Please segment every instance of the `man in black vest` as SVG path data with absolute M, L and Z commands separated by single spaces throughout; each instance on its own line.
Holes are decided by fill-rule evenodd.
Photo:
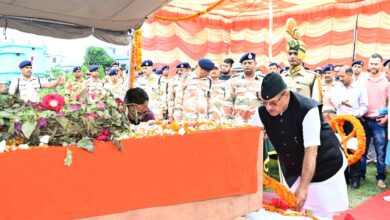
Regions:
M 344 176 L 344 171 L 347 165 L 347 161 L 343 154 L 338 140 L 328 123 L 323 120 L 321 112 L 321 105 L 314 100 L 303 96 L 288 90 L 286 84 L 278 74 L 274 73 L 269 73 L 264 79 L 261 88 L 261 97 L 264 103 L 259 108 L 252 121 L 253 125 L 264 127 L 266 132 L 277 152 L 283 176 L 283 183 L 291 189 L 295 194 L 298 201 L 297 210 L 305 209 L 311 210 L 315 216 L 332 217 L 333 213 L 342 211 L 348 209 L 348 199 L 347 188 Z

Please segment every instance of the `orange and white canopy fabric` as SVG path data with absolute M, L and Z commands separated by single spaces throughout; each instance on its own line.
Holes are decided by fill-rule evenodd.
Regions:
M 251 51 L 257 53 L 257 61 L 259 66 L 267 66 L 271 60 L 288 66 L 286 46 L 288 37 L 285 27 L 286 20 L 291 17 L 297 21 L 300 32 L 307 47 L 305 66 L 312 68 L 324 65 L 328 63 L 351 65 L 354 49 L 354 33 L 357 24 L 356 59 L 362 59 L 366 61 L 369 56 L 376 51 L 386 58 L 390 58 L 390 0 L 272 0 L 182 0 L 173 0 L 154 14 L 173 19 L 196 14 L 219 2 L 223 2 L 207 13 L 189 20 L 175 22 L 162 20 L 154 16 L 146 20 L 142 28 L 143 32 L 143 57 L 154 60 L 158 65 L 169 64 L 173 67 L 178 62 L 186 61 L 195 64 L 200 57 L 208 57 L 219 65 L 224 58 L 231 57 L 237 62 L 243 53 Z M 269 8 L 272 3 L 272 17 L 273 26 L 271 35 L 269 29 Z M 270 38 L 272 46 L 272 58 L 269 57 Z

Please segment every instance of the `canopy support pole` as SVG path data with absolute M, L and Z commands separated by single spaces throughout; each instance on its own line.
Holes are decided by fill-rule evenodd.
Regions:
M 273 62 L 273 53 L 272 49 L 273 43 L 273 0 L 269 0 L 269 26 L 268 30 L 269 36 L 269 48 L 268 54 L 269 58 L 269 62 Z

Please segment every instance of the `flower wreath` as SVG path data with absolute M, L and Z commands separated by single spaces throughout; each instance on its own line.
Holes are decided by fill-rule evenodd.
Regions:
M 364 129 L 360 122 L 357 118 L 352 115 L 338 115 L 331 119 L 329 122 L 333 130 L 333 131 L 337 132 L 341 139 L 341 145 L 343 146 L 343 150 L 345 154 L 347 157 L 349 165 L 351 165 L 359 161 L 364 153 L 365 153 L 366 145 L 366 139 Z M 347 141 L 355 135 L 358 141 L 358 146 L 356 151 L 351 154 L 348 153 L 347 145 Z M 350 122 L 353 126 L 353 130 L 350 134 L 346 135 L 343 128 L 345 121 L 346 121 Z
M 263 173 L 263 183 L 266 188 L 269 188 L 273 190 L 276 194 L 280 196 L 281 199 L 273 199 L 271 203 L 263 202 L 263 208 L 267 210 L 268 211 L 275 212 L 285 216 L 303 216 L 308 217 L 314 220 L 318 219 L 309 214 L 299 213 L 288 213 L 287 214 L 286 209 L 295 210 L 297 203 L 297 199 L 293 193 L 282 184 L 277 181 L 269 176 L 267 174 Z

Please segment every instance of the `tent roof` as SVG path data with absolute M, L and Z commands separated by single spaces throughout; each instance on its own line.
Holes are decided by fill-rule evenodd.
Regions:
M 0 27 L 7 27 L 30 33 L 68 39 L 80 38 L 92 35 L 106 42 L 125 45 L 129 43 L 128 32 L 131 29 L 136 29 L 141 26 L 145 18 L 168 2 L 169 0 L 85 0 L 52 0 L 48 1 L 42 0 L 0 0 Z
M 238 16 L 242 17 L 246 16 L 267 15 L 268 17 L 269 9 L 269 0 L 225 0 L 223 3 L 211 11 L 209 14 L 220 15 L 226 18 L 233 18 Z M 362 2 L 365 0 L 273 0 L 272 3 L 273 12 L 275 13 L 284 11 L 288 11 L 292 12 L 309 10 L 311 8 L 337 3 L 345 3 Z M 186 14 L 192 11 L 194 13 L 205 10 L 208 7 L 219 1 L 220 0 L 199 0 L 195 1 L 189 0 L 174 0 L 162 8 L 162 10 Z

